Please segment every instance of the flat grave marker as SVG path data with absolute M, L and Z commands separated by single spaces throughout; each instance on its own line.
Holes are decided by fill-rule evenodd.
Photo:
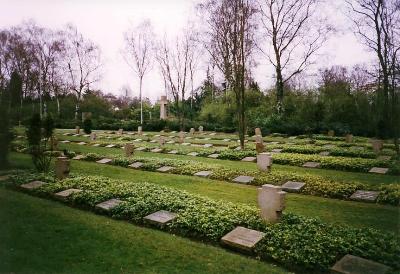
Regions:
M 159 148 L 155 148 L 151 150 L 150 151 L 154 153 L 159 153 L 163 151 L 163 149 Z
M 248 156 L 250 157 L 246 157 L 241 160 L 241 161 L 246 162 L 255 162 L 257 158 L 256 157 Z
M 282 149 L 272 149 L 271 152 L 276 153 L 280 153 L 284 150 Z
M 213 144 L 203 144 L 205 145 L 202 147 L 207 148 L 213 147 Z
M 186 155 L 190 156 L 194 156 L 194 157 L 198 155 L 200 153 L 195 152 L 191 152 Z
M 210 171 L 200 171 L 196 173 L 195 172 L 194 176 L 205 177 L 207 177 L 211 175 L 213 173 Z
M 191 144 L 189 143 L 182 143 L 181 145 L 185 146 L 189 146 Z
M 323 151 L 318 154 L 321 156 L 329 156 L 330 154 L 330 152 L 328 151 Z
M 173 151 L 169 151 L 168 154 L 176 154 L 179 152 L 176 150 L 171 150 Z
M 78 193 L 82 191 L 83 190 L 78 189 L 74 189 L 73 188 L 65 190 L 55 193 L 54 195 L 59 198 L 64 199 L 65 199 L 71 195 L 75 193 Z
M 142 151 L 146 149 L 145 147 L 139 147 L 134 150 L 136 151 Z
M 382 156 L 378 156 L 377 159 L 378 160 L 387 161 L 391 160 L 391 156 L 385 155 L 380 155 Z
M 78 155 L 74 157 L 71 159 L 76 160 L 80 160 L 86 157 L 83 155 Z
M 320 167 L 320 163 L 316 162 L 307 162 L 303 164 L 303 167 L 310 168 L 316 168 Z
M 222 243 L 232 248 L 247 252 L 251 252 L 255 246 L 265 235 L 265 233 L 258 231 L 239 226 L 221 238 Z
M 112 159 L 107 158 L 104 158 L 102 159 L 95 162 L 101 164 L 106 164 L 112 162 Z
M 177 218 L 177 214 L 165 210 L 161 210 L 151 214 L 144 217 L 144 220 L 148 222 L 149 223 L 157 225 L 164 225 L 170 222 L 171 222 Z
M 173 169 L 174 169 L 174 167 L 168 166 L 164 166 L 159 168 L 158 167 L 157 171 L 162 172 L 167 172 Z
M 383 274 L 388 273 L 391 268 L 385 265 L 369 260 L 359 257 L 348 254 L 343 257 L 330 269 L 332 274 Z
M 129 166 L 129 167 L 137 169 L 138 168 L 142 167 L 144 164 L 141 162 L 135 162 L 133 163 L 127 166 Z
M 64 140 L 59 142 L 63 143 L 70 143 L 70 141 L 68 140 Z
M 216 154 L 211 154 L 206 157 L 216 159 L 219 157 L 219 154 L 218 154 L 214 153 Z
M 112 210 L 113 208 L 119 205 L 122 201 L 114 198 L 100 203 L 96 205 L 96 208 L 99 209 L 103 210 L 108 211 Z
M 389 169 L 388 168 L 374 167 L 372 168 L 367 172 L 372 173 L 381 174 L 385 174 L 387 173 Z
M 112 148 L 116 146 L 114 144 L 110 144 L 104 147 L 108 148 Z
M 350 196 L 350 199 L 360 201 L 371 202 L 375 202 L 379 195 L 379 192 L 377 191 L 370 191 L 362 190 L 358 190 Z
M 239 176 L 233 179 L 234 182 L 243 184 L 247 184 L 253 181 L 254 179 L 254 177 L 242 175 Z
M 100 146 L 101 145 L 97 143 L 98 144 L 94 144 L 91 146 L 96 147 Z
M 46 184 L 47 184 L 47 183 L 40 181 L 34 181 L 20 185 L 21 188 L 27 189 L 29 190 L 36 189 Z
M 288 181 L 282 185 L 282 189 L 283 191 L 292 192 L 298 192 L 304 187 L 305 183 L 301 182 L 292 181 Z
M 80 142 L 76 144 L 80 145 L 86 145 L 86 143 L 84 142 Z

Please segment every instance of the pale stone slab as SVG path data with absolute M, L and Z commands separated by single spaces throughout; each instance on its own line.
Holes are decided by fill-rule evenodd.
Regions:
M 154 137 L 160 137 L 162 135 L 156 134 L 158 135 L 154 135 Z
M 177 218 L 177 214 L 175 214 L 175 213 L 163 210 L 161 210 L 151 214 L 144 217 L 144 220 L 150 223 L 157 225 L 164 225 L 170 222 L 171 222 Z
M 218 158 L 220 154 L 210 154 L 209 156 L 208 154 L 208 158 L 218 159 L 216 158 Z
M 253 157 L 249 156 L 251 157 L 246 157 L 241 160 L 241 161 L 248 162 L 255 162 L 257 158 L 255 157 Z
M 143 140 L 139 138 L 140 139 L 134 139 L 135 142 L 141 142 Z
M 242 150 L 240 146 L 239 146 L 234 149 L 237 151 L 238 151 Z
M 221 238 L 222 243 L 236 249 L 247 252 L 251 252 L 252 250 L 255 246 L 265 235 L 265 233 L 258 231 L 239 226 Z
M 138 168 L 142 167 L 144 164 L 141 162 L 136 162 L 134 163 L 130 164 L 132 165 L 128 165 L 129 167 L 137 169 Z
M 140 148 L 136 148 L 135 151 L 142 151 L 146 149 L 145 147 L 138 147 Z
M 213 144 L 206 144 L 202 147 L 207 148 L 213 147 Z
M 254 179 L 254 177 L 242 175 L 240 176 L 239 176 L 233 179 L 233 181 L 239 183 L 243 184 L 247 184 L 253 181 Z
M 287 181 L 286 183 L 282 185 L 282 189 L 285 191 L 290 192 L 299 192 L 304 187 L 305 183 L 301 182 L 291 181 Z
M 156 143 L 158 141 L 156 140 L 151 140 L 150 143 Z
M 173 151 L 169 151 L 168 154 L 176 154 L 179 152 L 176 150 L 171 150 Z
M 86 157 L 83 155 L 78 155 L 74 157 L 71 159 L 76 160 L 80 160 Z
M 224 139 L 221 141 L 227 142 L 231 141 L 231 139 Z
M 174 144 L 176 142 L 174 141 L 170 140 L 172 141 L 168 141 L 167 144 Z
M 82 191 L 83 190 L 77 189 L 72 189 L 74 188 L 70 189 L 64 190 L 54 194 L 55 196 L 59 198 L 64 199 L 75 193 L 78 193 Z
M 189 143 L 182 143 L 181 145 L 185 146 L 189 146 L 191 144 Z
M 101 164 L 106 164 L 112 162 L 112 159 L 106 158 L 102 159 L 95 162 Z
M 189 137 L 184 137 L 187 139 L 192 139 L 192 137 L 188 136 Z
M 70 141 L 68 140 L 64 140 L 59 142 L 63 143 L 70 143 Z
M 387 173 L 389 169 L 388 168 L 374 167 L 370 169 L 369 172 L 370 173 L 385 174 Z
M 285 208 L 285 202 L 286 192 L 282 191 L 282 187 L 269 184 L 265 184 L 260 188 L 258 188 L 258 198 L 257 196 L 258 203 L 261 213 L 261 217 L 265 220 L 269 222 L 276 222 L 280 220 L 282 213 Z
M 206 137 L 208 138 L 203 138 L 203 140 L 210 140 L 212 138 Z
M 284 150 L 282 149 L 272 149 L 271 152 L 276 153 L 280 153 Z
M 106 201 L 105 201 L 96 205 L 96 208 L 99 209 L 107 211 L 109 211 L 111 210 L 120 204 L 122 201 L 118 199 L 111 199 Z
M 376 160 L 387 161 L 391 160 L 391 156 L 384 155 L 382 155 L 376 158 L 378 159 Z
M 372 191 L 358 190 L 350 196 L 350 199 L 355 200 L 369 202 L 375 202 L 379 195 L 379 192 L 377 191 Z
M 38 188 L 46 184 L 47 184 L 47 183 L 40 181 L 34 181 L 20 185 L 20 187 L 26 189 L 30 190 Z
M 363 150 L 364 148 L 365 147 L 357 146 L 352 146 L 351 148 L 355 150 Z
M 384 274 L 390 272 L 391 268 L 385 265 L 369 260 L 359 257 L 348 254 L 343 257 L 337 262 L 335 264 L 331 269 L 331 274 Z
M 296 136 L 291 136 L 287 139 L 296 139 L 298 137 Z
M 0 181 L 5 181 L 9 179 L 9 175 L 4 175 L 0 176 Z
M 108 148 L 112 148 L 116 146 L 114 144 L 110 144 L 104 147 Z
M 101 145 L 99 144 L 94 144 L 91 146 L 95 147 L 99 147 Z
M 330 152 L 328 151 L 323 151 L 318 154 L 321 156 L 329 156 L 330 154 Z
M 217 135 L 215 134 L 217 133 L 211 133 L 208 135 L 213 136 Z
M 177 133 L 177 131 L 171 131 L 171 134 L 173 134 Z
M 328 145 L 324 145 L 323 148 L 331 149 L 336 147 L 334 145 L 326 144 Z
M 190 156 L 196 156 L 200 153 L 195 152 L 191 152 L 186 155 Z
M 207 177 L 211 175 L 213 173 L 210 171 L 202 171 L 195 173 L 194 176 L 205 177 Z
M 74 134 L 71 136 L 76 137 L 80 136 L 80 134 Z
M 279 144 L 279 142 L 275 141 L 271 142 L 266 143 L 268 144 L 275 145 Z
M 164 150 L 160 148 L 154 148 L 156 149 L 152 149 L 151 152 L 158 153 L 162 152 Z
M 157 171 L 162 172 L 167 172 L 173 169 L 174 169 L 174 167 L 168 166 L 164 166 L 159 168 L 158 167 Z
M 303 167 L 310 168 L 318 168 L 320 165 L 320 163 L 314 162 L 307 162 L 303 164 Z

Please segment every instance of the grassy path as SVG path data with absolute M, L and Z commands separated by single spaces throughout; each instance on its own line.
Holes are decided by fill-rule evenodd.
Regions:
M 386 231 L 397 233 L 399 228 L 399 220 L 400 208 L 391 206 L 345 201 L 303 195 L 289 194 L 288 193 L 286 211 L 306 216 L 317 217 L 327 222 L 342 224 L 363 228 L 374 228 Z M 145 181 L 161 185 L 179 189 L 209 197 L 213 199 L 230 201 L 236 203 L 240 203 L 256 205 L 256 187 L 211 180 L 190 176 L 184 176 L 142 171 L 107 165 L 99 166 L 99 164 L 88 162 L 72 161 L 71 167 L 71 171 L 89 175 L 100 175 L 118 179 L 129 180 L 129 178 L 135 178 L 135 180 Z M 12 160 L 16 166 L 28 168 L 31 167 L 30 159 L 28 155 L 13 153 Z

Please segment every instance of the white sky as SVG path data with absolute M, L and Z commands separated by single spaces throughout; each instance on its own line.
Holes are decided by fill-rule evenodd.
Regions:
M 103 92 L 121 95 L 120 89 L 124 85 L 129 85 L 133 90 L 133 95 L 138 96 L 138 79 L 126 64 L 122 57 L 120 52 L 123 47 L 123 33 L 131 26 L 138 24 L 144 19 L 150 19 L 155 29 L 156 34 L 162 36 L 165 31 L 170 36 L 176 35 L 185 26 L 188 21 L 196 17 L 194 10 L 194 0 L 59 0 L 0 0 L 0 28 L 4 28 L 19 24 L 24 20 L 33 18 L 39 25 L 51 28 L 61 28 L 68 23 L 73 23 L 84 36 L 92 40 L 99 45 L 102 51 L 103 63 L 103 78 L 97 85 Z M 343 1 L 339 0 L 327 9 L 332 22 L 340 31 L 333 37 L 329 41 L 320 52 L 321 56 L 315 68 L 333 65 L 340 65 L 351 66 L 358 63 L 368 62 L 371 58 L 371 53 L 367 52 L 354 36 L 346 27 L 349 23 L 347 18 L 340 11 L 344 7 Z M 153 101 L 165 94 L 163 81 L 155 64 L 150 72 L 145 76 L 144 85 L 144 96 L 149 98 Z M 254 76 L 262 88 L 268 88 L 273 82 L 272 78 L 273 72 L 272 68 L 265 59 L 258 59 L 259 65 L 255 71 Z M 197 77 L 198 84 L 206 76 L 202 70 Z

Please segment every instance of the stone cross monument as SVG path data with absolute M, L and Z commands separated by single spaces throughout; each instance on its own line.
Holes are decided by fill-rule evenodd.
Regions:
M 166 96 L 161 96 L 160 105 L 160 120 L 163 120 L 167 119 L 167 107 L 168 101 Z

